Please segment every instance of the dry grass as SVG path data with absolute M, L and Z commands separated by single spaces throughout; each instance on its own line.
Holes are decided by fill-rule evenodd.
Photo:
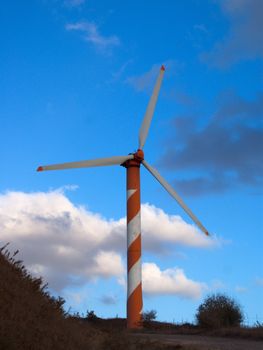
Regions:
M 14 256 L 10 256 L 8 251 L 2 249 L 0 256 L 0 276 L 1 280 L 0 287 L 0 349 L 40 349 L 87 349 L 85 344 L 92 343 L 94 349 L 99 348 L 100 344 L 97 340 L 104 341 L 104 337 L 100 334 L 99 330 L 94 331 L 89 325 L 85 326 L 79 324 L 75 321 L 67 318 L 62 307 L 64 301 L 60 298 L 56 299 L 50 296 L 43 286 L 41 279 L 32 277 L 27 271 L 20 261 L 15 261 Z

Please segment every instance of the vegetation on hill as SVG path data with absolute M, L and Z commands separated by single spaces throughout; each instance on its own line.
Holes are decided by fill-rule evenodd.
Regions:
M 16 261 L 14 257 L 17 252 L 12 256 L 5 248 L 1 248 L 0 262 L 0 349 L 25 349 L 29 350 L 38 349 L 40 350 L 45 349 L 86 349 L 86 343 L 92 344 L 94 349 L 99 348 L 105 337 L 97 329 L 95 332 L 88 326 L 83 326 L 66 317 L 63 307 L 64 299 L 50 296 L 42 282 L 41 278 L 34 278 L 26 270 L 21 261 Z
M 144 350 L 173 349 L 168 345 L 163 345 L 159 343 L 133 337 L 125 330 L 125 320 L 105 322 L 101 319 L 97 318 L 94 313 L 90 313 L 89 318 L 83 319 L 67 315 L 63 309 L 64 300 L 61 298 L 55 298 L 50 295 L 43 284 L 42 279 L 32 277 L 23 265 L 21 261 L 16 261 L 15 256 L 17 251 L 11 256 L 5 245 L 0 251 L 0 350 L 80 350 L 84 349 L 101 350 L 136 350 Z M 183 346 L 179 349 L 185 349 Z
M 223 294 L 215 294 L 207 297 L 204 301 L 199 307 L 196 316 L 197 322 L 199 326 L 209 328 L 214 328 L 231 327 L 240 326 L 244 319 L 243 313 L 240 307 L 235 300 Z
M 82 318 L 78 315 L 72 316 L 67 314 L 63 309 L 64 300 L 60 297 L 54 298 L 48 292 L 41 278 L 32 277 L 23 265 L 22 261 L 16 261 L 16 252 L 11 256 L 5 245 L 0 251 L 0 350 L 82 350 L 86 349 L 99 350 L 148 350 L 168 349 L 195 350 L 194 346 L 188 347 L 181 345 L 167 345 L 148 340 L 144 337 L 139 337 L 133 332 L 128 332 L 126 328 L 126 320 L 119 318 L 106 320 L 97 317 L 93 311 L 87 312 L 87 316 Z M 178 325 L 155 321 L 156 311 L 152 310 L 144 313 L 143 325 L 144 329 L 139 331 L 144 333 L 183 334 L 204 334 L 204 329 L 196 325 L 188 324 Z M 217 330 L 210 334 L 217 335 L 255 337 L 259 339 L 263 338 L 263 326 L 259 324 L 254 329 L 246 329 L 238 327 Z M 209 303 L 203 303 L 199 309 L 201 313 Z M 212 317 L 218 317 L 215 312 Z M 238 325 L 235 321 L 233 325 Z

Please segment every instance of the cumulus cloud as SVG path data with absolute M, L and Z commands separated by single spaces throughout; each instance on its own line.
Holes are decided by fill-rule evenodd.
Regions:
M 50 286 L 58 290 L 71 283 L 79 283 L 99 277 L 119 276 L 123 274 L 123 265 L 119 252 L 110 246 L 109 235 L 119 225 L 124 226 L 124 219 L 111 223 L 99 215 L 88 211 L 83 207 L 77 207 L 60 191 L 52 191 L 48 193 L 36 193 L 10 192 L 0 196 L 0 223 L 1 241 L 8 241 L 22 252 L 20 254 L 29 270 L 41 275 L 49 281 Z M 105 241 L 109 242 L 103 246 Z
M 263 25 L 262 21 L 263 5 L 262 0 L 221 0 L 219 3 L 223 12 L 229 21 L 229 30 L 225 37 L 220 41 L 216 42 L 213 48 L 208 52 L 202 53 L 200 57 L 203 61 L 212 66 L 223 68 L 242 60 L 249 60 L 257 58 L 262 58 L 263 54 Z
M 207 289 L 207 286 L 205 284 L 188 279 L 185 275 L 183 270 L 177 267 L 168 269 L 162 271 L 155 263 L 144 263 L 142 267 L 142 280 L 143 290 L 146 294 L 151 295 L 176 295 L 188 298 L 197 299 L 202 295 L 203 290 Z
M 212 240 L 199 231 L 195 226 L 187 223 L 178 215 L 168 215 L 161 209 L 149 204 L 143 204 L 142 209 L 142 221 L 143 241 L 146 249 L 151 249 L 152 251 L 159 250 L 163 242 L 185 245 L 189 245 L 197 247 L 208 247 L 219 243 L 216 239 Z
M 95 23 L 87 21 L 83 21 L 85 22 L 70 23 L 66 25 L 66 30 L 71 31 L 79 31 L 84 33 L 84 40 L 90 43 L 101 52 L 110 52 L 111 49 L 116 46 L 120 45 L 120 40 L 116 35 L 108 36 L 103 36 L 99 31 L 98 27 Z
M 124 272 L 123 264 L 122 261 L 121 257 L 118 253 L 114 252 L 107 252 L 101 251 L 95 256 L 94 260 L 95 262 L 94 271 L 91 271 L 96 275 L 100 275 L 104 277 L 109 277 L 113 275 L 117 276 L 121 276 Z
M 115 277 L 121 282 L 125 273 L 124 263 L 126 252 L 126 219 L 122 218 L 118 220 L 107 219 L 98 214 L 88 211 L 84 206 L 75 206 L 66 196 L 61 189 L 56 191 L 28 193 L 20 192 L 9 192 L 0 195 L 0 237 L 2 245 L 9 241 L 12 247 L 20 250 L 20 257 L 31 271 L 44 277 L 53 289 L 60 290 L 70 285 L 77 284 L 82 284 L 97 278 L 104 278 Z M 214 241 L 201 234 L 195 227 L 186 223 L 178 216 L 169 216 L 159 209 L 147 204 L 142 206 L 143 235 L 144 249 L 150 251 L 155 251 L 163 245 L 180 244 L 197 247 L 208 247 L 214 245 Z
M 263 131 L 261 122 L 263 115 L 263 94 L 259 93 L 253 100 L 247 100 L 238 96 L 232 92 L 228 92 L 224 96 L 220 96 L 220 102 L 218 108 L 209 120 L 206 125 L 199 126 L 197 118 L 179 117 L 173 121 L 174 125 L 173 134 L 176 138 L 177 142 L 175 145 L 173 136 L 172 142 L 168 142 L 166 151 L 160 162 L 166 169 L 175 170 L 180 177 L 179 170 L 184 171 L 184 178 L 182 179 L 178 178 L 174 182 L 176 188 L 186 195 L 197 195 L 214 192 L 221 192 L 240 185 L 258 189 L 262 188 L 263 180 L 263 166 L 262 162 L 263 144 Z M 194 171 L 198 174 L 196 177 L 186 176 L 185 172 L 190 172 Z

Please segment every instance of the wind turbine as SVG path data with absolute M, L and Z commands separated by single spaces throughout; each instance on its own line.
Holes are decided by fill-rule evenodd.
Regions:
M 175 191 L 157 171 L 145 161 L 143 149 L 148 133 L 163 78 L 165 67 L 162 66 L 146 111 L 139 133 L 139 147 L 136 152 L 125 156 L 116 156 L 108 158 L 103 158 L 43 166 L 39 166 L 37 171 L 56 170 L 91 167 L 114 165 L 121 165 L 126 168 L 127 180 L 127 328 L 139 328 L 141 325 L 141 317 L 143 304 L 142 299 L 141 258 L 141 241 L 140 192 L 140 165 L 142 164 L 159 182 L 178 203 L 204 233 L 209 235 L 206 229 Z

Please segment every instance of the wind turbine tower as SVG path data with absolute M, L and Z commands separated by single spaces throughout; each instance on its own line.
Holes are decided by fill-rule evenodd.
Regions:
M 141 263 L 141 213 L 140 209 L 141 205 L 140 198 L 140 168 L 141 164 L 151 173 L 168 192 L 178 203 L 204 233 L 209 235 L 206 229 L 175 191 L 157 171 L 145 161 L 144 156 L 143 148 L 147 137 L 165 70 L 164 66 L 162 66 L 146 111 L 139 133 L 139 147 L 136 152 L 125 156 L 116 156 L 108 158 L 103 158 L 58 164 L 37 167 L 37 171 L 56 170 L 91 167 L 114 165 L 121 165 L 126 168 L 127 178 L 127 271 L 127 327 L 131 329 L 141 327 L 141 318 L 143 305 L 142 290 Z

